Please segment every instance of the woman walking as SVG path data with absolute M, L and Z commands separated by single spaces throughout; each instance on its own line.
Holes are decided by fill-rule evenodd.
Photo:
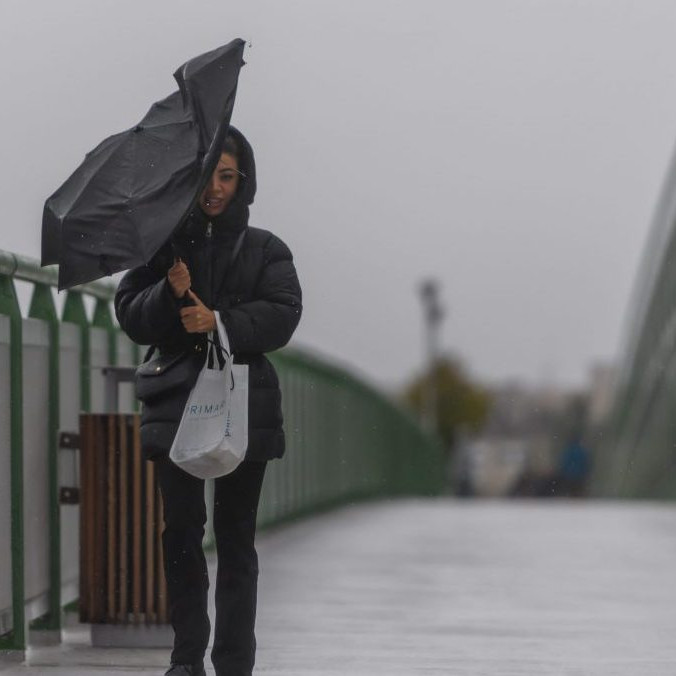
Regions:
M 254 541 L 258 503 L 267 461 L 284 455 L 280 387 L 274 368 L 263 354 L 286 345 L 301 318 L 301 292 L 290 251 L 281 240 L 267 231 L 248 226 L 249 208 L 256 191 L 255 165 L 252 148 L 240 132 L 231 127 L 222 147 L 219 163 L 184 227 L 163 247 L 148 265 L 130 270 L 121 280 L 114 303 L 121 328 L 137 343 L 158 346 L 162 354 L 206 349 L 207 333 L 216 329 L 217 312 L 225 328 L 235 363 L 249 364 L 249 445 L 244 460 L 233 473 L 215 480 L 213 521 L 218 561 L 215 592 L 216 618 L 211 658 L 218 676 L 251 676 L 257 647 L 254 634 L 258 564 Z M 207 612 L 208 573 L 202 546 L 206 516 L 203 482 L 180 469 L 168 459 L 168 440 L 162 453 L 153 448 L 164 509 L 163 545 L 171 621 L 176 637 L 167 676 L 199 676 L 205 674 L 203 665 L 211 628 Z M 157 425 L 160 440 L 164 428 L 175 430 L 176 419 L 168 426 Z

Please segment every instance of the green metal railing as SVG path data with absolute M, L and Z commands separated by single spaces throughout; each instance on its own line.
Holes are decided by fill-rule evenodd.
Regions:
M 676 159 L 675 154 L 663 185 L 626 321 L 625 344 L 621 357 L 614 407 L 604 433 L 604 441 L 596 458 L 592 486 L 595 494 L 608 497 L 629 498 L 676 499 L 676 426 L 673 413 L 676 402 L 676 301 L 673 291 L 676 285 Z
M 49 612 L 35 624 L 48 629 L 60 629 L 61 600 L 60 521 L 59 517 L 57 440 L 59 420 L 59 322 L 51 289 L 56 286 L 58 274 L 55 268 L 41 268 L 36 260 L 0 250 L 0 313 L 9 316 L 11 329 L 10 344 L 10 421 L 11 491 L 12 591 L 13 631 L 0 638 L 0 648 L 23 649 L 26 643 L 24 606 L 25 590 L 24 567 L 23 466 L 23 362 L 22 318 L 14 281 L 32 282 L 33 290 L 28 317 L 45 321 L 49 327 L 49 374 L 48 447 L 46 451 L 49 476 L 49 506 L 48 523 L 50 543 L 50 555 Z M 67 293 L 62 320 L 80 324 L 82 337 L 81 370 L 82 398 L 80 405 L 83 411 L 89 410 L 89 358 L 88 349 L 89 327 L 82 295 L 86 294 L 97 299 L 97 304 L 103 303 L 108 305 L 114 291 L 110 284 L 96 283 L 85 285 Z
M 406 495 L 433 495 L 444 491 L 444 455 L 440 442 L 427 436 L 412 417 L 379 392 L 344 369 L 301 350 L 288 348 L 271 356 L 280 376 L 288 451 L 283 461 L 269 464 L 259 514 L 259 524 L 262 528 L 352 501 Z M 35 260 L 0 251 L 0 313 L 10 318 L 11 476 L 2 480 L 11 481 L 12 527 L 12 632 L 0 638 L 0 648 L 23 650 L 26 644 L 25 625 L 23 484 L 22 321 L 14 280 L 21 280 L 33 284 L 29 316 L 46 322 L 49 328 L 49 444 L 45 450 L 49 472 L 49 541 L 50 547 L 49 612 L 35 624 L 42 628 L 59 629 L 62 612 L 61 586 L 59 478 L 58 474 L 59 390 L 59 328 L 62 321 L 77 324 L 80 334 L 80 411 L 91 411 L 91 328 L 96 327 L 107 330 L 109 364 L 116 364 L 119 332 L 110 309 L 115 286 L 99 282 L 82 286 L 67 292 L 60 320 L 54 302 L 53 290 L 57 281 L 56 269 L 42 269 Z M 96 299 L 92 321 L 88 319 L 83 296 Z

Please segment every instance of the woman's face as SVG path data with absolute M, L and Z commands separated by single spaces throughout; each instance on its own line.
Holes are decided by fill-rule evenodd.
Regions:
M 213 217 L 223 213 L 237 192 L 240 176 L 238 172 L 238 164 L 236 159 L 232 154 L 222 153 L 217 166 L 201 195 L 199 201 L 200 206 L 207 216 Z

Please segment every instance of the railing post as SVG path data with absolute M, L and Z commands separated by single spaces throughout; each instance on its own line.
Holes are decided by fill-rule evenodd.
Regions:
M 46 284 L 35 284 L 29 312 L 29 317 L 46 321 L 49 329 L 49 386 L 48 436 L 49 516 L 50 585 L 49 598 L 49 611 L 47 616 L 38 620 L 30 626 L 37 629 L 59 630 L 61 626 L 61 528 L 60 521 L 58 443 L 60 413 L 59 398 L 59 360 L 60 340 L 58 316 L 50 287 Z
M 83 298 L 81 293 L 76 291 L 68 291 L 63 312 L 63 321 L 74 323 L 80 327 L 81 345 L 81 369 L 80 373 L 81 391 L 81 398 L 80 407 L 82 411 L 89 412 L 91 407 L 91 376 L 90 369 L 91 359 L 89 322 L 87 318 Z
M 10 320 L 10 387 L 11 401 L 10 405 L 11 473 L 11 518 L 12 602 L 13 627 L 12 632 L 0 641 L 0 649 L 24 651 L 26 646 L 25 617 L 24 546 L 23 473 L 23 401 L 22 382 L 23 378 L 22 355 L 22 320 L 13 280 L 9 276 L 0 274 L 0 313 L 8 316 Z
M 104 329 L 108 332 L 108 359 L 109 365 L 117 365 L 117 356 L 116 333 L 111 311 L 110 310 L 110 301 L 99 298 L 96 301 L 92 323 L 92 326 Z

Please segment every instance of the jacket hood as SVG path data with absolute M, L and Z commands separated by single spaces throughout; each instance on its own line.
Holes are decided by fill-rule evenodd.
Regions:
M 246 175 L 241 177 L 236 195 L 222 214 L 209 218 L 197 204 L 189 216 L 184 227 L 179 231 L 178 236 L 192 236 L 205 230 L 209 220 L 216 226 L 214 233 L 221 236 L 240 232 L 248 226 L 249 212 L 249 207 L 254 201 L 256 190 L 256 170 L 253 149 L 244 135 L 234 127 L 230 126 L 228 134 L 234 137 L 239 149 L 239 170 Z
M 256 190 L 256 170 L 253 150 L 249 142 L 239 130 L 231 126 L 229 132 L 235 139 L 239 149 L 238 165 L 241 172 L 245 174 L 240 180 L 237 193 L 224 212 L 210 220 L 217 226 L 217 231 L 226 232 L 239 232 L 248 226 L 249 212 L 249 207 L 254 201 Z M 198 206 L 197 210 L 205 219 L 207 217 Z
M 256 170 L 253 150 L 250 144 L 246 138 L 236 127 L 229 126 L 229 134 L 234 137 L 240 149 L 239 168 L 246 176 L 246 178 L 241 179 L 237 195 L 229 207 L 238 202 L 248 205 L 253 204 L 256 191 Z

